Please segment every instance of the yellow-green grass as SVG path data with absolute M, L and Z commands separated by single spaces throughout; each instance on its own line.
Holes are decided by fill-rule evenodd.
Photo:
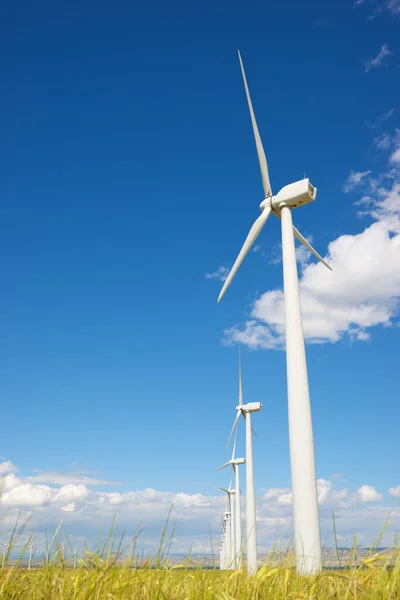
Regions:
M 400 599 L 400 563 L 399 559 L 392 569 L 388 568 L 383 557 L 371 556 L 363 568 L 356 568 L 345 571 L 324 571 L 315 577 L 299 577 L 292 568 L 284 564 L 277 566 L 264 565 L 253 578 L 248 578 L 245 572 L 210 570 L 199 568 L 194 570 L 171 568 L 150 569 L 146 568 L 133 569 L 127 564 L 117 567 L 99 560 L 97 567 L 87 568 L 82 563 L 77 569 L 48 565 L 29 571 L 15 566 L 2 569 L 0 576 L 0 598 L 8 599 L 51 600 L 93 600 L 102 599 L 143 600 L 147 599 L 190 600 L 272 599 L 276 600 L 317 599 Z
M 163 532 L 158 553 L 152 560 L 144 560 L 136 554 L 137 536 L 132 540 L 126 542 L 122 536 L 117 543 L 115 534 L 111 533 L 103 546 L 99 544 L 95 553 L 87 550 L 78 560 L 76 568 L 72 568 L 71 547 L 68 548 L 69 539 L 59 528 L 50 543 L 52 550 L 50 559 L 43 559 L 40 566 L 30 570 L 26 569 L 30 538 L 26 543 L 18 560 L 12 562 L 9 555 L 16 540 L 16 530 L 11 537 L 5 565 L 0 571 L 0 599 L 53 600 L 215 600 L 260 600 L 264 599 L 279 600 L 339 600 L 343 599 L 400 600 L 400 554 L 398 548 L 381 552 L 377 552 L 377 544 L 362 558 L 357 557 L 355 549 L 345 565 L 337 547 L 337 561 L 342 563 L 343 570 L 323 570 L 320 574 L 310 577 L 299 577 L 293 568 L 294 558 L 291 552 L 286 553 L 281 559 L 275 551 L 269 555 L 254 577 L 248 577 L 244 568 L 239 571 L 220 571 L 217 565 L 210 569 L 198 563 L 190 556 L 179 565 L 172 565 L 168 558 L 168 552 L 173 533 L 166 539 L 166 527 Z

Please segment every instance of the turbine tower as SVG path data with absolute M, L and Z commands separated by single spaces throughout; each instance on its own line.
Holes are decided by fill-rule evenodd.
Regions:
M 243 405 L 243 395 L 242 372 L 240 348 L 239 349 L 239 405 L 236 407 L 237 413 L 228 441 L 227 446 L 228 447 L 233 434 L 238 424 L 241 415 L 245 418 L 246 426 L 246 524 L 247 570 L 250 575 L 256 574 L 257 568 L 257 543 L 256 520 L 255 488 L 254 481 L 253 453 L 252 444 L 252 434 L 255 433 L 251 423 L 251 413 L 261 411 L 262 405 L 259 401 Z
M 229 514 L 226 510 L 221 521 L 222 529 L 221 533 L 220 550 L 220 569 L 222 570 L 226 568 L 227 542 L 226 538 L 227 534 L 227 525 L 229 518 Z
M 244 464 L 246 459 L 242 458 L 235 458 L 236 445 L 237 439 L 237 431 L 236 433 L 231 460 L 216 469 L 217 471 L 224 468 L 229 465 L 232 466 L 235 478 L 235 488 L 236 492 L 234 506 L 235 533 L 234 540 L 234 553 L 235 567 L 240 570 L 241 567 L 242 559 L 241 555 L 242 547 L 242 534 L 241 511 L 240 488 L 240 482 L 239 465 Z
M 289 435 L 295 542 L 297 571 L 302 574 L 311 574 L 321 570 L 321 550 L 319 516 L 314 449 L 309 391 L 296 258 L 294 242 L 294 236 L 328 268 L 332 269 L 292 224 L 292 209 L 303 206 L 315 200 L 317 190 L 311 184 L 308 178 L 286 185 L 274 196 L 271 189 L 266 158 L 257 126 L 240 52 L 239 57 L 258 156 L 265 199 L 260 204 L 261 214 L 254 223 L 219 295 L 218 302 L 221 300 L 238 269 L 266 222 L 271 213 L 281 220 L 286 334 L 286 347 Z
M 224 554 L 224 560 L 225 564 L 224 568 L 229 569 L 234 569 L 234 559 L 235 537 L 235 523 L 233 518 L 232 501 L 231 496 L 235 494 L 236 490 L 231 490 L 231 481 L 228 489 L 224 488 L 219 488 L 223 491 L 227 493 L 228 510 L 225 512 L 226 522 L 225 538 L 226 548 Z

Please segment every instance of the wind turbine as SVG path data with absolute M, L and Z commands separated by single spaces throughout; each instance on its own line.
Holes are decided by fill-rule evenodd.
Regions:
M 237 569 L 241 568 L 242 534 L 241 512 L 240 491 L 240 482 L 239 465 L 240 465 L 245 463 L 245 458 L 235 458 L 236 445 L 237 439 L 237 431 L 236 433 L 231 460 L 220 466 L 217 470 L 222 469 L 230 465 L 232 466 L 235 478 L 235 487 L 236 493 L 234 505 L 235 534 L 234 539 L 234 549 L 235 565 Z
M 308 380 L 296 258 L 294 242 L 294 236 L 328 268 L 332 269 L 292 224 L 292 209 L 305 205 L 315 200 L 317 189 L 312 186 L 308 178 L 286 185 L 274 196 L 271 189 L 266 158 L 256 122 L 240 52 L 239 57 L 255 140 L 265 198 L 260 204 L 261 214 L 254 223 L 219 295 L 218 302 L 221 300 L 238 269 L 266 222 L 271 213 L 281 220 L 286 334 L 286 349 L 290 452 L 295 540 L 297 571 L 302 574 L 311 574 L 321 569 L 321 549 L 314 449 Z
M 223 544 L 222 533 L 221 535 L 221 539 L 218 545 L 219 545 L 219 550 L 220 560 L 219 562 L 221 571 L 223 568 Z
M 225 562 L 225 568 L 230 569 L 234 568 L 235 533 L 235 523 L 233 519 L 232 501 L 231 496 L 235 494 L 236 490 L 231 490 L 231 481 L 228 488 L 219 488 L 223 491 L 227 493 L 228 509 L 225 514 L 226 516 L 226 532 L 225 539 L 226 543 Z
M 227 525 L 229 518 L 229 514 L 226 510 L 221 521 L 222 528 L 220 546 L 220 569 L 223 570 L 226 568 L 227 546 Z
M 32 556 L 33 549 L 34 551 L 36 548 L 33 544 L 30 544 L 29 558 L 28 563 L 28 570 L 32 569 L 31 568 Z
M 241 414 L 245 418 L 246 424 L 246 523 L 247 547 L 247 569 L 249 574 L 254 574 L 257 570 L 257 548 L 256 517 L 255 490 L 254 481 L 253 453 L 252 444 L 252 433 L 255 433 L 252 427 L 251 420 L 251 413 L 261 411 L 262 405 L 259 401 L 243 405 L 243 395 L 242 372 L 240 348 L 239 346 L 239 405 L 236 407 L 237 413 L 228 441 L 227 446 L 228 447 L 234 431 L 238 424 Z

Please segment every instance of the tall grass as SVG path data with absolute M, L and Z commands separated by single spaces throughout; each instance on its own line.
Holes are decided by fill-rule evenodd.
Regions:
M 51 553 L 45 554 L 39 567 L 28 571 L 26 557 L 31 537 L 24 546 L 18 559 L 11 562 L 10 554 L 16 541 L 16 529 L 12 535 L 9 545 L 7 563 L 0 571 L 0 599 L 14 600 L 117 600 L 260 600 L 264 599 L 283 600 L 353 600 L 357 599 L 382 600 L 400 600 L 400 555 L 398 547 L 386 552 L 377 552 L 379 538 L 363 558 L 357 557 L 356 546 L 346 565 L 342 556 L 338 557 L 345 569 L 339 571 L 323 570 L 320 574 L 310 577 L 299 577 L 293 568 L 294 558 L 290 551 L 283 554 L 271 552 L 254 577 L 248 577 L 244 569 L 237 571 L 222 571 L 215 565 L 209 570 L 189 556 L 179 565 L 172 565 L 168 553 L 173 536 L 173 531 L 167 536 L 167 522 L 163 531 L 158 552 L 152 559 L 138 556 L 137 547 L 140 531 L 130 540 L 126 540 L 122 534 L 118 540 L 115 528 L 111 531 L 105 543 L 99 541 L 97 549 L 91 551 L 87 546 L 76 567 L 72 568 L 72 549 L 66 536 L 67 543 L 62 544 L 64 533 L 61 526 L 51 540 Z

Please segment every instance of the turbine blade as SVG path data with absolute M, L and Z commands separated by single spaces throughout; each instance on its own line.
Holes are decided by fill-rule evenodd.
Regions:
M 218 303 L 221 300 L 232 280 L 244 259 L 253 244 L 254 243 L 266 222 L 271 212 L 271 208 L 267 206 L 256 220 L 252 226 L 246 239 L 234 264 L 225 282 L 218 298 Z
M 307 241 L 297 229 L 293 225 L 293 232 L 295 237 L 323 264 L 330 270 L 332 271 L 332 269 L 329 265 L 316 251 Z
M 257 151 L 261 174 L 262 181 L 265 197 L 272 196 L 272 192 L 269 178 L 268 169 L 266 158 L 259 132 L 253 108 L 248 86 L 240 51 L 238 51 L 239 58 L 244 84 L 248 103 L 254 135 Z
M 251 428 L 253 435 L 255 435 L 257 438 L 257 435 L 253 427 L 251 427 Z
M 228 493 L 229 493 L 229 490 L 225 488 L 220 487 L 219 489 L 220 489 L 225 492 Z
M 236 431 L 234 441 L 232 455 L 231 461 L 233 461 L 235 457 L 236 447 L 237 442 L 238 428 L 236 428 Z
M 231 461 L 227 462 L 221 466 L 216 469 L 217 471 L 222 469 L 231 464 Z M 219 488 L 222 489 L 224 488 Z
M 234 431 L 238 423 L 238 421 L 240 417 L 240 411 L 238 411 L 236 417 L 231 431 L 229 436 L 225 451 L 226 452 L 228 448 Z
M 241 353 L 241 347 L 239 344 L 239 406 L 243 406 L 243 395 L 242 376 L 242 372 Z

